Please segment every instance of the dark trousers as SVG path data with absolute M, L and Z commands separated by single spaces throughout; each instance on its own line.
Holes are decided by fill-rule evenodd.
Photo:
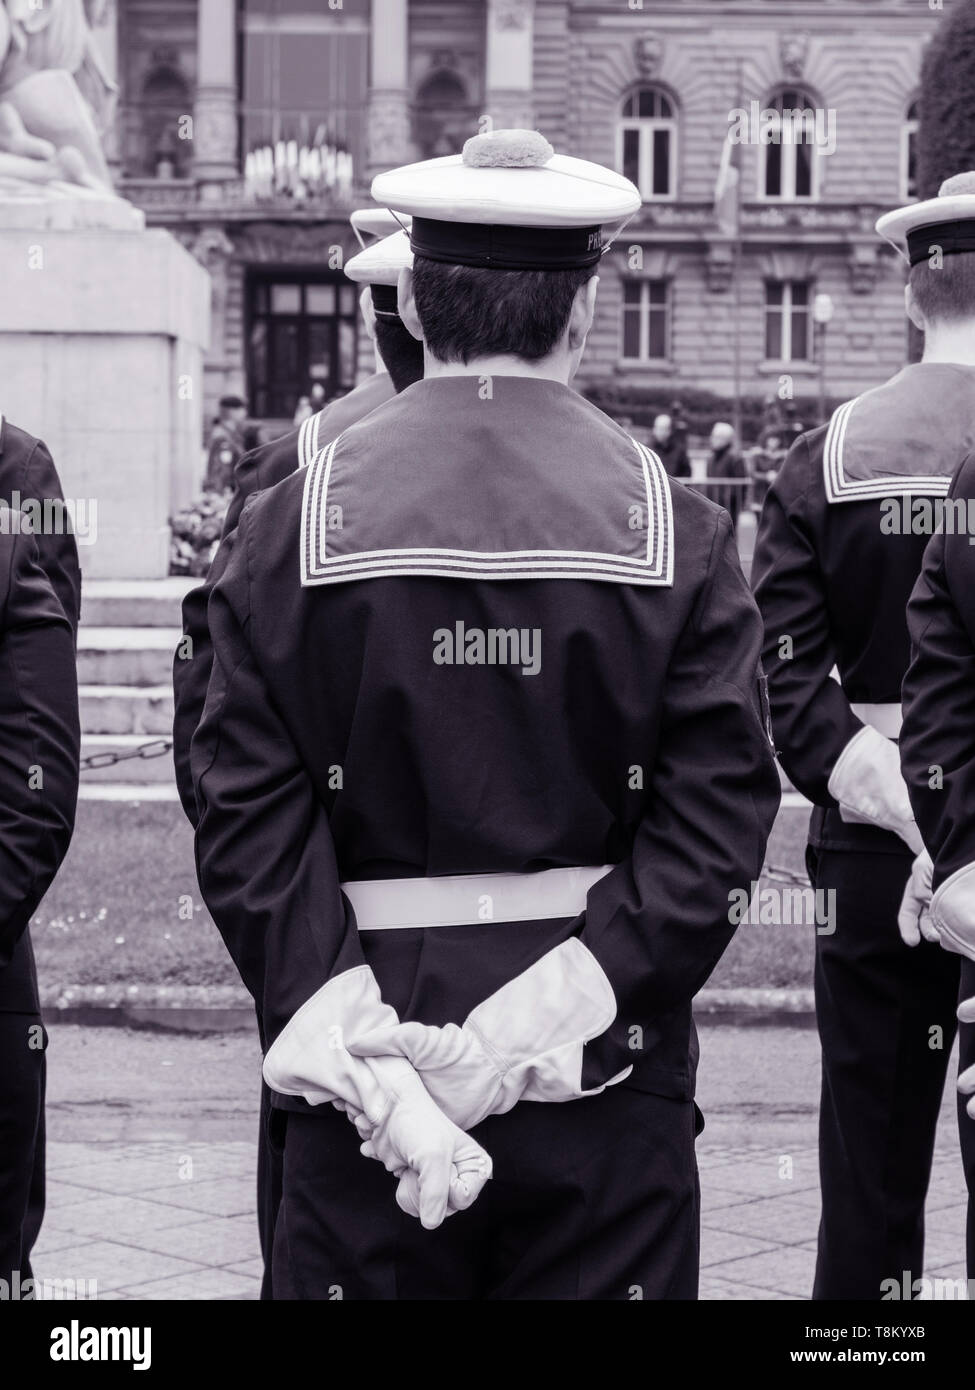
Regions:
M 361 1156 L 358 1137 L 348 1118 L 327 1105 L 311 1114 L 288 1112 L 285 1131 L 283 1200 L 276 1227 L 273 1278 L 275 1299 L 444 1300 L 587 1300 L 696 1299 L 699 1257 L 699 1194 L 694 1146 L 699 1114 L 692 1102 L 665 1099 L 618 1085 L 589 1100 L 559 1104 L 522 1103 L 509 1113 L 487 1119 L 472 1131 L 492 1156 L 495 1173 L 471 1209 L 449 1217 L 437 1231 L 427 1231 L 394 1204 L 395 1180 L 375 1161 Z
M 961 1151 L 968 1191 L 968 1201 L 966 1239 L 967 1271 L 969 1278 L 975 1278 L 975 1120 L 968 1115 L 966 1105 L 969 1098 L 959 1094 L 957 1110 Z M 959 1072 L 975 1064 L 975 1024 L 960 1024 L 959 1029 Z M 975 963 L 960 957 L 960 1000 L 975 997 Z
M 262 1081 L 261 1091 L 257 1161 L 257 1209 L 260 1245 L 264 1268 L 260 1298 L 264 1300 L 272 1300 L 272 1258 L 275 1224 L 281 1200 L 283 1159 L 283 1134 L 284 1112 L 273 1108 L 270 1101 L 271 1091 Z
M 808 848 L 807 863 L 814 888 L 835 891 L 835 932 L 816 936 L 815 1009 L 822 1048 L 822 1083 L 819 1133 L 822 1210 L 813 1298 L 879 1300 L 883 1279 L 921 1276 L 923 1268 L 924 1205 L 947 1066 L 955 1029 L 960 959 L 927 942 L 910 949 L 900 940 L 896 918 L 912 859 L 908 854 Z
M 45 1163 L 44 1106 L 46 1037 L 39 1014 L 0 1012 L 0 1277 L 10 1285 L 17 1272 L 21 1284 L 32 1277 L 30 1255 L 42 1223 L 45 1200 Z

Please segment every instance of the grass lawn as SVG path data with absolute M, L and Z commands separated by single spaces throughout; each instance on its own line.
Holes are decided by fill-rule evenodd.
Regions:
M 140 803 L 80 802 L 74 839 L 62 870 L 34 918 L 32 928 L 40 978 L 46 985 L 134 983 L 147 984 L 236 984 L 240 981 L 198 891 L 191 830 L 177 803 Z M 810 983 L 814 927 L 742 925 L 711 981 L 720 986 L 806 985 Z M 768 863 L 801 871 L 807 811 L 782 811 L 769 846 Z

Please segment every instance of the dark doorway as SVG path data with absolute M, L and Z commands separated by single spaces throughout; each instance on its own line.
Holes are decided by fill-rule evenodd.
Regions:
M 301 396 L 306 395 L 313 383 L 321 382 L 327 401 L 355 385 L 357 309 L 356 287 L 337 275 L 281 269 L 249 272 L 247 288 L 247 366 L 250 413 L 257 418 L 291 418 Z

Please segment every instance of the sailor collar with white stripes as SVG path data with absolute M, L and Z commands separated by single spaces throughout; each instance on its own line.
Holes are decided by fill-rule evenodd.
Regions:
M 307 469 L 301 518 L 300 579 L 303 587 L 379 577 L 418 576 L 479 580 L 578 579 L 642 586 L 672 587 L 674 579 L 672 498 L 667 473 L 655 453 L 606 422 L 606 433 L 598 436 L 603 457 L 591 479 L 580 470 L 565 480 L 565 507 L 553 507 L 552 473 L 527 470 L 514 513 L 480 515 L 477 546 L 458 543 L 458 529 L 442 508 L 427 505 L 431 487 L 410 489 L 414 471 L 399 464 L 395 485 L 376 452 L 357 456 L 350 436 L 342 435 L 319 453 Z
M 838 407 L 831 418 L 824 441 L 823 472 L 826 499 L 832 504 L 887 498 L 892 495 L 942 497 L 947 494 L 954 471 L 975 446 L 975 370 L 961 364 L 922 362 L 908 365 L 887 382 Z

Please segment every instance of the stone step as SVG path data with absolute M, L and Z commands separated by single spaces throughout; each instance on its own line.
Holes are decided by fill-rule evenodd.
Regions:
M 94 785 L 104 786 L 122 782 L 140 785 L 175 785 L 172 749 L 167 750 L 150 757 L 126 757 L 120 762 L 98 767 L 83 767 L 81 777 L 83 786 L 90 787 Z M 147 744 L 152 750 L 161 740 L 141 733 L 128 734 L 83 734 L 81 744 L 82 760 L 92 756 L 100 757 L 115 753 L 131 754 Z M 168 734 L 163 737 L 168 741 Z
M 144 686 L 82 684 L 79 688 L 81 726 L 84 734 L 136 734 L 169 736 L 172 730 L 173 712 L 173 694 L 171 684 Z
M 82 625 L 78 635 L 78 678 L 80 684 L 144 687 L 171 683 L 173 656 L 181 635 L 178 627 L 94 627 Z
M 85 625 L 123 627 L 179 627 L 182 597 L 202 582 L 199 578 L 174 577 L 160 580 L 83 580 L 82 617 Z

